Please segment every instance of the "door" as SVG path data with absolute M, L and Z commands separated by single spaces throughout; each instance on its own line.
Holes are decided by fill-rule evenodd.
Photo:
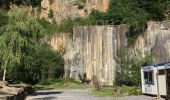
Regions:
M 145 86 L 145 90 L 146 94 L 152 94 L 152 86 L 150 84 L 146 84 Z
M 167 95 L 170 95 L 170 69 L 166 69 L 166 81 L 167 91 Z
M 153 80 L 153 71 L 146 71 L 148 72 L 144 72 L 145 86 L 145 93 L 148 94 L 152 94 L 152 90 Z

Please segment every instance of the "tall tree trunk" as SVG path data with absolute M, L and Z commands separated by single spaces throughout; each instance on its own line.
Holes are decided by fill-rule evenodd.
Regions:
M 6 68 L 4 68 L 3 79 L 4 82 L 6 78 Z
M 7 65 L 8 61 L 5 61 L 4 70 L 3 77 L 3 81 L 5 81 L 6 77 Z

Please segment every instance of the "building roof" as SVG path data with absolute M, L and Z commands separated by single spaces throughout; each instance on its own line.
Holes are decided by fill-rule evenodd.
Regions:
M 170 65 L 170 62 L 167 62 L 163 63 L 155 64 L 144 66 L 142 67 L 149 67 L 154 66 L 155 67 L 162 66 L 166 64 Z

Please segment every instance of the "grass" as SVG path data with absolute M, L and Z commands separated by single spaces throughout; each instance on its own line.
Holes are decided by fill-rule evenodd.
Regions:
M 117 87 L 103 87 L 97 91 L 95 88 L 92 88 L 85 84 L 83 84 L 72 79 L 50 79 L 45 82 L 43 82 L 43 81 L 38 84 L 37 83 L 34 87 L 35 90 L 41 90 L 45 89 L 43 90 L 50 89 L 89 89 L 92 95 L 99 96 L 116 96 L 114 97 L 122 96 L 137 95 L 141 95 L 141 89 L 137 87 L 133 86 L 129 87 L 131 86 L 125 86 L 125 85 Z
M 19 88 L 23 88 L 29 86 L 28 84 L 24 83 L 20 83 L 16 84 L 10 84 L 10 86 Z
M 97 91 L 96 89 L 91 89 L 92 94 L 96 96 L 113 96 L 114 90 L 114 88 L 112 87 L 103 87 L 105 88 L 101 88 L 101 89 Z
M 41 83 L 34 85 L 36 86 L 34 86 L 36 90 L 43 89 L 83 89 L 87 88 L 87 85 L 77 82 L 71 79 L 63 79 L 65 80 L 61 79 L 62 80 L 59 79 L 57 80 L 48 80 L 48 82 L 44 82 L 46 83 L 42 82 Z
M 116 87 L 104 87 L 97 91 L 96 89 L 91 89 L 91 93 L 96 96 L 121 96 L 136 95 L 141 95 L 141 89 L 133 86 L 132 87 L 126 86 L 120 86 L 122 87 L 117 87 L 117 90 Z
M 55 83 L 48 85 L 46 85 L 38 84 L 34 86 L 36 90 L 43 89 L 85 89 L 86 87 L 86 85 L 84 84 L 80 84 L 71 82 L 68 82 L 64 83 Z

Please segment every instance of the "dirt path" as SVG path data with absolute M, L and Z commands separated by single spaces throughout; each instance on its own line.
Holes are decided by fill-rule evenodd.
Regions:
M 135 96 L 121 97 L 117 98 L 109 97 L 97 97 L 90 94 L 88 90 L 71 89 L 70 89 L 68 90 L 44 90 L 36 91 L 35 94 L 32 95 L 27 97 L 26 100 L 151 100 L 155 99 L 153 97 L 145 96 Z

